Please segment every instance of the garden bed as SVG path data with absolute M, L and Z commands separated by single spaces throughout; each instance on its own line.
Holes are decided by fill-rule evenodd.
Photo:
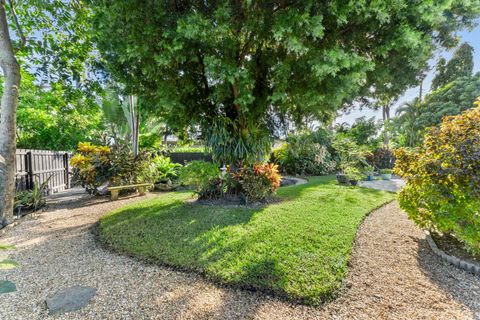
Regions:
M 219 283 L 271 293 L 291 301 L 315 305 L 332 298 L 341 287 L 348 269 L 348 264 L 357 229 L 366 215 L 374 209 L 393 199 L 394 195 L 390 193 L 371 189 L 337 186 L 333 177 L 311 178 L 309 183 L 278 189 L 280 202 L 257 207 L 214 207 L 187 202 L 192 197 L 190 192 L 176 192 L 163 195 L 156 199 L 136 203 L 112 212 L 101 219 L 99 229 L 102 241 L 115 250 L 152 262 L 180 269 L 198 272 Z
M 453 237 L 448 235 L 444 235 L 433 232 L 429 233 L 435 242 L 439 249 L 443 251 L 447 254 L 458 258 L 466 261 L 470 263 L 480 264 L 480 256 L 474 256 L 468 252 L 465 248 L 463 244 Z

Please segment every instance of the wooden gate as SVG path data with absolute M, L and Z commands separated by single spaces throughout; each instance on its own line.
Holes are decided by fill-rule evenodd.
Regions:
M 48 193 L 55 193 L 70 188 L 69 163 L 72 154 L 70 152 L 62 151 L 32 150 L 26 149 L 17 149 L 16 156 L 16 191 L 33 189 L 35 183 L 41 184 L 48 180 Z

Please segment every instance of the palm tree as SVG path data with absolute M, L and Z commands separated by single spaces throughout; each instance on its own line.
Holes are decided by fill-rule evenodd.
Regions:
M 418 144 L 421 137 L 420 131 L 421 127 L 418 122 L 420 105 L 419 99 L 415 98 L 413 101 L 402 104 L 396 111 L 397 118 L 400 125 L 400 130 L 405 134 L 406 140 L 406 146 L 412 147 Z

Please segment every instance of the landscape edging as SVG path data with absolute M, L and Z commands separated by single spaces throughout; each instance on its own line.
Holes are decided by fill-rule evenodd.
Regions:
M 480 276 L 480 265 L 478 264 L 472 263 L 448 254 L 439 248 L 431 236 L 429 231 L 425 231 L 426 235 L 426 239 L 428 243 L 433 252 L 443 260 L 459 268 L 464 270 L 475 274 Z

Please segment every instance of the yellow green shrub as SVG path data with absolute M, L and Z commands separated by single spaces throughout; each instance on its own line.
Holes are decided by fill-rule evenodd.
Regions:
M 395 172 L 403 177 L 407 182 L 405 187 L 399 194 L 400 205 L 418 225 L 452 235 L 463 243 L 468 250 L 476 254 L 480 254 L 480 100 L 478 100 L 475 107 L 457 116 L 445 117 L 439 127 L 431 128 L 426 136 L 424 144 L 420 149 L 414 150 L 398 149 L 395 155 L 397 159 L 395 168 Z

